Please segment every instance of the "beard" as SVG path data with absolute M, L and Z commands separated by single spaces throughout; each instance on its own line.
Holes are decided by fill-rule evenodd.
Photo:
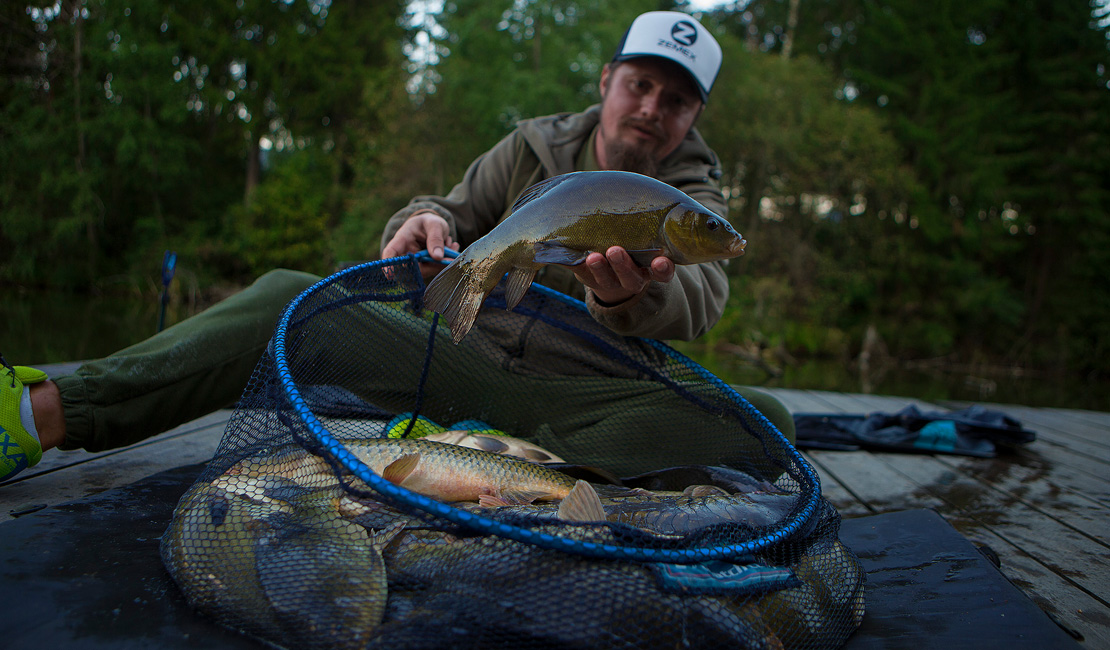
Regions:
M 659 162 L 655 154 L 655 148 L 646 143 L 640 144 L 630 144 L 617 137 L 610 138 L 606 136 L 604 144 L 606 159 L 611 170 L 634 172 L 654 177 L 659 169 Z M 622 127 L 637 127 L 658 133 L 660 140 L 664 138 L 658 127 L 626 116 L 621 122 Z

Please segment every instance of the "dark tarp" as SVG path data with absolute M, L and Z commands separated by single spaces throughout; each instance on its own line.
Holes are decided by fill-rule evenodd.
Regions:
M 989 410 L 977 405 L 953 412 L 930 411 L 923 412 L 911 404 L 895 414 L 876 412 L 865 415 L 797 413 L 794 417 L 798 447 L 803 449 L 856 450 L 863 449 L 889 451 L 954 454 L 988 458 L 995 457 L 999 446 L 1008 447 L 1026 444 L 1035 440 L 1035 432 L 1023 429 L 1020 422 L 998 411 Z
M 12 650 L 77 650 L 142 648 L 231 650 L 264 647 L 259 643 L 218 626 L 189 608 L 161 563 L 158 546 L 178 499 L 202 470 L 198 465 L 179 468 L 79 501 L 52 507 L 0 524 L 0 604 L 7 617 L 2 646 Z M 932 510 L 913 510 L 844 520 L 840 538 L 857 553 L 868 574 L 866 589 L 867 611 L 864 622 L 845 647 L 854 650 L 867 648 L 928 650 L 973 647 L 1081 648 L 997 570 L 984 554 Z

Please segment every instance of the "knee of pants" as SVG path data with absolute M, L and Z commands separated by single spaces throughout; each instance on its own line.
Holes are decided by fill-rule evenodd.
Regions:
M 321 280 L 320 276 L 305 272 L 286 269 L 274 269 L 264 274 L 255 280 L 254 284 L 257 288 L 274 293 L 286 294 L 290 300 Z

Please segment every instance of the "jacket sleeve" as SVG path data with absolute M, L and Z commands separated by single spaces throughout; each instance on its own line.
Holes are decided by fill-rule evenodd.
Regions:
M 444 197 L 425 195 L 416 197 L 406 206 L 393 215 L 387 223 L 382 240 L 383 248 L 394 236 L 406 220 L 421 211 L 432 211 L 443 217 L 449 223 L 451 236 L 463 249 L 495 227 L 508 207 L 506 194 L 511 178 L 517 149 L 522 146 L 518 132 L 514 131 L 471 163 L 462 180 Z
M 613 331 L 623 335 L 662 339 L 693 340 L 707 331 L 721 318 L 729 293 L 729 285 L 723 261 L 687 266 L 677 266 L 674 278 L 668 283 L 652 283 L 644 293 L 618 305 L 608 306 L 598 302 L 591 291 L 586 290 L 586 304 L 594 318 Z

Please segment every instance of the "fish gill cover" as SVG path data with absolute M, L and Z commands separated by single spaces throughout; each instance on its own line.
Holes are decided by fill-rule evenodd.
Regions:
M 857 557 L 838 540 L 840 514 L 821 497 L 817 475 L 775 427 L 729 386 L 663 343 L 615 335 L 593 321 L 581 303 L 542 287 L 533 287 L 514 310 L 484 309 L 461 344 L 423 302 L 424 287 L 415 255 L 352 267 L 317 283 L 288 306 L 213 459 L 180 501 L 162 541 L 163 561 L 190 604 L 225 625 L 275 646 L 290 648 L 836 648 L 862 622 L 864 576 Z M 504 307 L 503 284 L 489 298 Z

